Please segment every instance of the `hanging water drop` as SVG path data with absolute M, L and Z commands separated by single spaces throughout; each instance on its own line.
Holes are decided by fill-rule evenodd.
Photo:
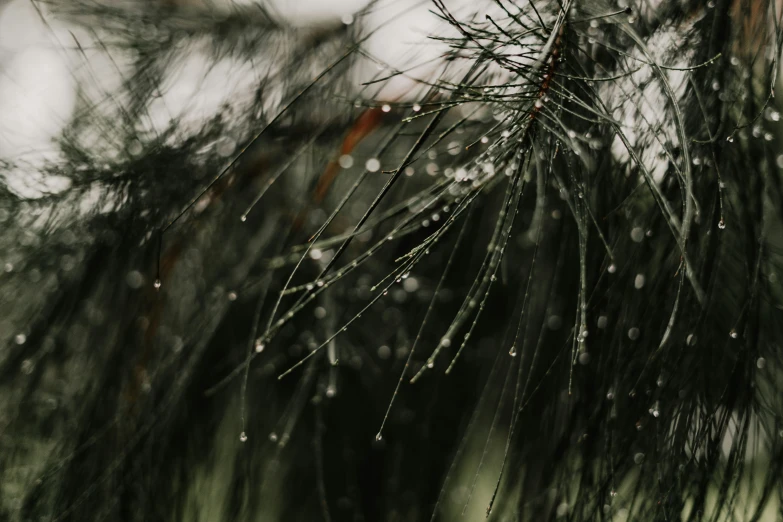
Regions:
M 153 285 L 156 290 L 158 290 L 161 288 L 162 284 L 161 280 L 158 278 L 154 281 L 154 285 Z
M 239 437 L 239 440 L 242 442 L 246 442 L 247 440 L 247 436 L 245 432 L 243 431 L 242 431 Z
M 644 460 L 645 456 L 644 453 L 643 453 L 639 452 L 641 453 L 636 453 L 634 456 L 634 462 L 637 464 L 641 464 Z

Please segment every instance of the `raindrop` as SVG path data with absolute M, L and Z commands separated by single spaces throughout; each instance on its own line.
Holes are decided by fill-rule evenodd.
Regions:
M 21 345 L 25 343 L 27 338 L 25 334 L 21 333 L 20 333 L 15 336 L 15 340 L 16 344 Z
M 611 274 L 615 273 L 616 271 L 616 265 L 613 263 L 608 266 L 607 271 Z
M 763 369 L 766 365 L 766 361 L 764 357 L 759 357 L 756 362 L 757 368 L 759 369 Z
M 642 274 L 637 274 L 634 281 L 634 286 L 637 290 L 643 288 L 645 284 L 645 276 Z
M 375 437 L 376 442 L 377 441 L 381 441 L 383 437 L 382 436 L 381 432 L 378 432 Z
M 347 169 L 353 166 L 354 162 L 353 156 L 346 154 L 339 156 L 338 163 L 342 169 Z
M 628 335 L 629 339 L 633 340 L 637 340 L 640 336 L 640 332 L 639 328 L 635 327 L 633 327 L 628 330 Z
M 243 431 L 242 431 L 239 437 L 239 440 L 242 442 L 246 442 L 247 440 L 247 436 L 245 432 Z
M 372 158 L 368 160 L 367 161 L 365 166 L 368 172 L 377 172 L 380 168 L 380 161 L 376 158 Z
M 143 284 L 143 276 L 139 271 L 133 270 L 127 274 L 126 278 L 126 282 L 130 288 L 135 289 L 140 288 Z
M 22 361 L 21 367 L 21 371 L 26 375 L 30 375 L 33 373 L 34 369 L 34 365 L 33 361 L 29 359 L 26 359 Z
M 738 333 L 735 329 L 731 329 L 730 333 L 729 334 L 732 339 L 737 339 L 738 337 Z
M 265 344 L 262 339 L 258 338 L 255 342 L 254 348 L 256 352 L 256 353 L 260 353 L 264 351 L 265 347 Z
M 645 457 L 644 453 L 643 453 L 639 452 L 641 453 L 636 453 L 634 456 L 634 462 L 637 464 L 641 464 L 643 461 Z
M 644 232 L 642 228 L 640 227 L 634 227 L 631 231 L 631 238 L 634 242 L 638 243 L 642 242 L 642 241 L 644 237 Z
M 158 290 L 161 288 L 162 284 L 161 280 L 158 278 L 154 281 L 154 285 L 153 285 L 156 290 Z

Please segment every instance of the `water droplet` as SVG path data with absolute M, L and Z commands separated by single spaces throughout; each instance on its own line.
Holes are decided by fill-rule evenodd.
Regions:
M 637 464 L 641 464 L 644 460 L 645 456 L 644 453 L 643 453 L 639 452 L 641 453 L 636 453 L 634 456 L 634 462 Z
M 345 25 L 349 25 L 353 24 L 354 20 L 354 19 L 353 15 L 349 14 L 344 14 L 341 18 L 341 22 Z
M 247 216 L 246 215 L 242 215 L 241 217 L 240 215 L 240 221 L 242 222 L 246 222 L 247 218 Z
M 265 344 L 262 339 L 258 338 L 255 342 L 254 348 L 256 353 L 260 353 L 264 351 L 265 347 Z
M 730 333 L 729 334 L 732 339 L 737 339 L 738 337 L 738 333 L 735 329 L 731 329 Z
M 377 441 L 381 441 L 383 437 L 382 436 L 381 432 L 378 432 L 375 437 L 376 442 Z
M 154 281 L 154 285 L 153 285 L 156 290 L 158 290 L 161 288 L 162 284 L 161 280 L 158 278 Z
M 632 240 L 637 243 L 639 243 L 643 241 L 644 237 L 644 232 L 642 228 L 640 227 L 634 227 L 631 231 L 630 235 Z
M 434 362 L 432 359 L 428 359 L 426 365 L 426 367 L 430 369 L 434 368 Z
M 246 442 L 247 440 L 247 436 L 245 432 L 243 431 L 242 431 L 239 437 L 239 440 L 242 442 Z
M 511 349 L 509 351 L 509 355 L 513 357 L 516 357 L 517 354 L 516 345 L 512 345 Z
M 642 274 L 637 274 L 634 281 L 634 286 L 637 290 L 643 288 L 645 284 L 645 276 Z
M 412 110 L 415 112 L 419 112 L 421 109 L 421 105 L 417 104 L 415 104 L 412 106 Z
M 734 139 L 732 135 L 731 135 L 726 138 L 726 142 L 733 143 Z
M 325 393 L 327 398 L 332 398 L 336 395 L 337 391 L 335 386 L 333 385 L 329 385 L 326 389 Z
M 585 353 L 582 353 L 578 356 L 578 360 L 580 364 L 585 365 L 589 364 L 591 357 L 589 353 L 587 352 L 583 352 Z
M 130 288 L 135 289 L 140 288 L 143 284 L 144 279 L 142 275 L 139 271 L 134 270 L 129 272 L 126 276 L 126 282 Z
M 382 105 L 382 111 L 385 113 L 387 113 L 391 111 L 391 107 L 389 104 L 386 104 Z
M 725 220 L 721 219 L 718 224 L 718 228 L 721 229 L 721 230 L 726 228 Z
M 232 291 L 228 293 L 228 297 L 227 295 L 229 301 L 234 301 L 236 300 L 238 296 L 236 292 Z
M 766 365 L 766 361 L 764 357 L 759 357 L 756 362 L 757 368 L 759 369 L 763 369 Z
M 440 342 L 440 345 L 446 348 L 450 347 L 451 343 L 451 339 L 447 337 L 443 337 Z
M 278 440 L 278 436 L 275 432 L 271 432 L 268 437 L 271 442 L 277 442 Z
M 21 371 L 26 375 L 30 375 L 33 373 L 35 365 L 31 359 L 26 359 L 22 361 L 21 366 Z
M 616 265 L 613 263 L 608 266 L 607 271 L 611 274 L 615 273 L 616 271 Z
M 377 172 L 380 168 L 380 161 L 376 158 L 372 158 L 368 160 L 367 161 L 365 165 L 367 171 L 372 172 Z
M 640 334 L 640 329 L 636 327 L 633 327 L 628 330 L 628 335 L 629 339 L 633 340 L 637 340 L 639 338 Z
M 342 169 L 347 169 L 353 166 L 354 162 L 353 156 L 346 154 L 339 156 L 338 163 Z

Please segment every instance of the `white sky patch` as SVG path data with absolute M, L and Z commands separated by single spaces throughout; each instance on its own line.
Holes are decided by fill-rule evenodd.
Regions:
M 147 108 L 147 115 L 139 129 L 143 135 L 154 137 L 175 126 L 177 138 L 185 138 L 202 129 L 206 122 L 219 115 L 229 117 L 252 105 L 259 83 L 258 70 L 267 70 L 265 66 L 227 57 L 215 61 L 205 50 L 208 42 L 203 45 L 188 45 L 172 61 L 172 67 L 167 73 L 157 97 L 152 98 Z M 279 104 L 280 93 L 276 99 L 274 94 L 266 96 L 272 105 Z
M 622 59 L 622 68 L 626 70 L 640 69 L 631 75 L 612 82 L 604 82 L 599 89 L 599 95 L 610 108 L 612 117 L 622 124 L 622 132 L 656 183 L 662 183 L 670 166 L 670 159 L 666 152 L 679 145 L 675 118 L 671 117 L 673 103 L 682 103 L 686 91 L 688 71 L 664 69 L 663 72 L 674 94 L 674 100 L 670 99 L 658 74 L 651 65 L 644 65 L 647 60 L 641 50 L 636 49 L 632 58 Z M 648 40 L 648 50 L 654 61 L 668 67 L 686 68 L 694 65 L 692 47 L 686 46 L 682 36 L 689 31 L 681 29 L 667 28 L 660 30 Z M 610 149 L 615 162 L 631 166 L 631 156 L 620 136 L 615 136 Z
M 47 175 L 41 172 L 45 166 L 61 160 L 60 146 L 56 141 L 71 118 L 76 104 L 76 84 L 70 72 L 68 56 L 57 45 L 58 38 L 63 35 L 62 27 L 56 24 L 46 27 L 29 1 L 17 0 L 1 9 L 0 15 L 0 159 L 10 166 L 0 171 L 9 190 L 24 198 L 36 198 L 46 194 L 60 192 L 70 187 L 70 180 L 62 176 Z
M 430 87 L 426 84 L 442 80 L 460 81 L 473 64 L 470 60 L 457 60 L 448 64 L 443 58 L 451 49 L 449 43 L 433 39 L 432 36 L 447 37 L 460 37 L 460 32 L 438 16 L 437 8 L 430 0 L 381 0 L 372 4 L 362 19 L 363 31 L 371 36 L 363 43 L 362 48 L 371 58 L 358 61 L 357 72 L 357 89 L 362 89 L 362 83 L 393 76 L 389 79 L 367 88 L 365 97 L 386 101 L 405 101 L 418 100 Z M 497 21 L 508 17 L 495 2 L 484 0 L 446 0 L 445 4 L 450 13 L 459 21 L 485 21 L 487 13 Z M 509 76 L 509 72 L 494 64 L 489 67 L 488 78 L 496 77 L 501 81 Z M 519 53 L 519 45 L 514 50 Z

